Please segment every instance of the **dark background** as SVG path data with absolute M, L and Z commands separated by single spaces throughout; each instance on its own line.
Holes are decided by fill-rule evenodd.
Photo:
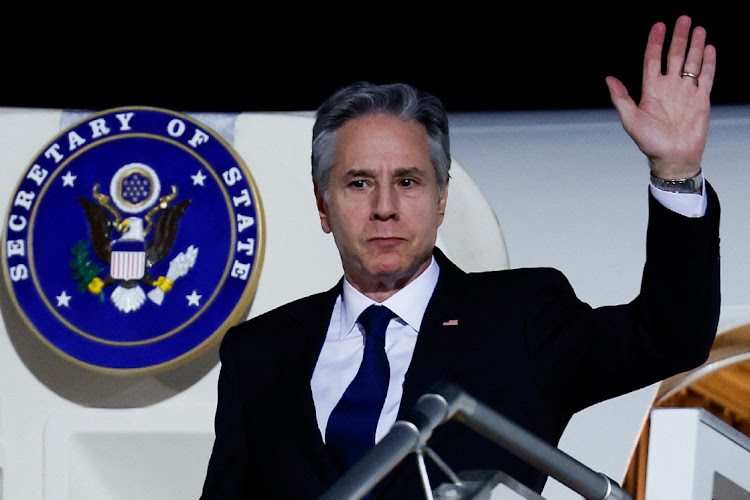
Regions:
M 492 4 L 500 10 L 460 3 L 407 8 L 395 3 L 357 4 L 361 12 L 339 10 L 328 13 L 311 6 L 277 5 L 279 11 L 261 10 L 253 4 L 232 6 L 204 3 L 173 10 L 156 10 L 153 5 L 118 7 L 108 13 L 80 11 L 72 5 L 61 7 L 59 13 L 46 10 L 5 16 L 0 105 L 98 110 L 127 105 L 151 105 L 181 111 L 294 111 L 315 109 L 334 89 L 359 79 L 382 83 L 404 80 L 439 96 L 450 112 L 475 111 L 611 108 L 604 77 L 611 74 L 620 78 L 638 100 L 643 52 L 650 27 L 659 20 L 666 23 L 670 31 L 678 14 L 687 14 L 708 30 L 708 38 L 718 49 L 718 69 L 712 97 L 713 104 L 750 104 L 747 23 L 742 22 L 738 12 L 707 5 L 697 8 L 606 3 L 544 6 L 532 1 L 525 5 Z

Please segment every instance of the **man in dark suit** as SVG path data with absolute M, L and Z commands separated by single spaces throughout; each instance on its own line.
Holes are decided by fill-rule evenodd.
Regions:
M 705 43 L 705 30 L 695 27 L 689 48 L 690 19 L 682 16 L 676 23 L 665 74 L 660 70 L 665 27 L 661 22 L 653 27 L 645 54 L 643 97 L 637 106 L 617 79 L 606 80 L 625 129 L 650 161 L 651 177 L 647 256 L 640 294 L 629 304 L 594 309 L 578 300 L 563 275 L 554 269 L 524 269 L 467 274 L 457 268 L 434 246 L 447 201 L 449 156 L 447 117 L 438 99 L 405 85 L 357 84 L 338 91 L 319 108 L 313 132 L 313 180 L 323 231 L 333 234 L 345 275 L 333 289 L 280 307 L 229 330 L 222 344 L 215 442 L 202 498 L 315 498 L 324 492 L 364 451 L 340 450 L 363 439 L 369 447 L 383 437 L 395 420 L 407 417 L 418 397 L 440 381 L 449 381 L 554 445 L 575 411 L 691 368 L 705 360 L 716 332 L 719 308 L 718 255 L 719 201 L 701 174 L 701 160 L 708 132 L 710 91 L 715 70 L 715 49 Z M 504 471 L 538 492 L 544 487 L 544 475 L 458 423 L 447 423 L 436 430 L 429 444 L 454 470 L 485 469 Z M 422 489 L 414 461 L 404 461 L 372 493 L 381 498 L 420 498 Z M 364 316 L 373 304 L 396 315 L 385 319 L 386 331 L 376 334 Z M 439 470 L 429 469 L 433 487 L 443 480 Z M 380 393 L 375 412 L 369 410 L 373 393 Z M 365 394 L 353 394 L 363 375 Z M 381 371 L 386 377 L 382 392 L 379 387 Z

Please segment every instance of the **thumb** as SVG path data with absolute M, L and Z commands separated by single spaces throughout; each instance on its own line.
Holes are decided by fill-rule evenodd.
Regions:
M 615 77 L 607 76 L 605 80 L 609 90 L 610 98 L 620 117 L 620 118 L 624 125 L 628 124 L 636 110 L 637 106 L 628 93 L 627 89 L 621 81 Z

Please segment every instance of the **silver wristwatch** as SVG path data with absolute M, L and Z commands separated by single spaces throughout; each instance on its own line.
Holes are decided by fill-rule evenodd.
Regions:
M 702 171 L 698 171 L 700 172 L 694 177 L 682 179 L 664 179 L 657 177 L 652 174 L 650 178 L 652 184 L 658 189 L 670 192 L 681 193 L 698 193 L 701 191 L 703 183 L 703 178 Z

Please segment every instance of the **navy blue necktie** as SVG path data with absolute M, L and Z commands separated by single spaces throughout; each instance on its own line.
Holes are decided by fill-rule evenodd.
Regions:
M 365 330 L 365 343 L 362 363 L 356 375 L 333 410 L 329 418 L 326 430 L 326 443 L 339 470 L 343 472 L 360 459 L 375 443 L 375 432 L 385 399 L 389 382 L 389 365 L 385 350 L 385 332 L 390 320 L 397 315 L 384 306 L 371 305 L 360 316 L 358 321 Z

